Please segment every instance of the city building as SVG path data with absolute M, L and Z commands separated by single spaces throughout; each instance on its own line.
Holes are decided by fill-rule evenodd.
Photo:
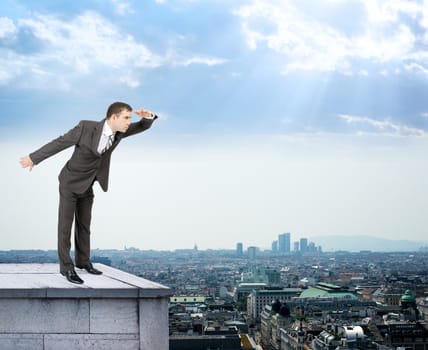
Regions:
M 291 326 L 287 328 L 280 328 L 280 345 L 281 343 L 280 350 L 310 350 L 311 348 L 312 334 L 309 334 L 303 330 L 302 321 L 296 322 Z M 325 350 L 330 350 L 329 348 Z
M 384 343 L 385 345 L 395 349 L 424 350 L 428 350 L 428 329 L 426 323 L 416 322 L 407 322 L 392 320 L 384 324 L 377 326 L 381 334 L 384 338 Z
M 276 240 L 274 241 L 273 241 L 271 245 L 271 249 L 273 253 L 277 253 L 278 251 L 278 241 Z
M 239 242 L 236 245 L 236 253 L 238 256 L 242 256 L 243 254 L 243 243 Z
M 368 337 L 364 333 L 362 326 L 343 326 L 335 325 L 324 330 L 317 336 L 316 336 L 312 342 L 312 350 L 317 350 L 362 349 L 377 349 L 377 346 L 370 341 Z
M 276 288 L 274 289 L 264 289 L 254 290 L 248 295 L 247 300 L 247 316 L 250 321 L 256 323 L 260 322 L 260 317 L 261 313 L 265 306 L 265 305 L 269 305 L 273 302 L 277 300 L 281 302 L 286 302 L 291 300 L 291 299 L 300 295 L 303 289 L 297 288 Z
M 278 252 L 281 254 L 286 254 L 290 253 L 290 238 L 291 234 L 289 233 L 283 233 L 278 236 Z
M 283 328 L 288 328 L 293 320 L 293 319 L 290 315 L 290 311 L 286 303 L 282 303 L 278 300 L 276 300 L 270 305 L 265 305 L 264 309 L 261 314 L 260 337 L 260 343 L 264 349 L 268 349 L 279 350 L 281 341 L 280 330 Z
M 257 290 L 266 288 L 268 284 L 264 283 L 239 283 L 235 289 L 234 294 L 234 300 L 236 301 L 242 297 L 248 298 L 247 297 L 253 290 Z
M 299 252 L 300 248 L 300 244 L 299 241 L 295 241 L 294 244 L 294 252 Z
M 276 286 L 280 285 L 281 279 L 280 271 L 274 268 L 269 267 L 265 267 L 261 265 L 254 265 L 250 266 L 247 272 L 241 272 L 241 278 L 240 282 L 245 283 L 264 283 L 269 286 Z
M 373 296 L 374 300 L 381 304 L 388 305 L 400 305 L 400 300 L 403 293 L 403 289 L 401 288 L 386 287 L 386 288 L 383 287 L 373 293 Z
M 421 315 L 421 318 L 428 322 L 428 297 L 421 299 L 417 306 L 419 311 Z
M 300 299 L 309 298 L 338 298 L 343 299 L 358 300 L 357 296 L 352 292 L 349 291 L 345 288 L 335 285 L 323 282 L 319 282 L 314 286 L 309 287 L 309 288 L 304 290 L 299 297 Z
M 307 238 L 301 238 L 300 241 L 300 252 L 302 253 L 306 253 L 308 250 L 308 242 Z
M 253 246 L 251 246 L 247 248 L 248 254 L 248 256 L 250 260 L 254 260 L 256 259 L 257 251 L 257 247 Z
M 177 296 L 173 295 L 175 296 L 170 297 L 170 304 L 190 304 L 192 305 L 197 304 L 204 304 L 206 299 L 206 297 L 201 295 L 181 295 Z

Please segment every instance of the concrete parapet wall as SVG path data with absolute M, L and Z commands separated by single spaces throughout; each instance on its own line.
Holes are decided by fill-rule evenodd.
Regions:
M 100 264 L 96 264 L 97 268 L 103 271 L 103 276 L 94 276 L 78 270 L 78 272 L 85 281 L 85 285 L 73 285 L 58 273 L 58 266 L 54 264 L 37 265 L 25 264 L 0 264 L 0 342 L 2 350 L 15 349 L 47 350 L 76 349 L 114 349 L 167 350 L 169 345 L 168 318 L 168 304 L 171 291 L 166 287 Z
M 24 334 L 20 335 L 14 334 L 0 334 L 0 342 L 2 350 L 85 350 L 89 349 L 104 350 L 131 350 L 140 349 L 140 342 L 138 334 L 126 334 L 116 335 L 106 334 L 102 335 L 84 334 L 68 334 Z

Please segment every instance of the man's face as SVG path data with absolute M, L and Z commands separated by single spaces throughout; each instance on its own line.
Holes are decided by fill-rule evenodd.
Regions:
M 114 132 L 118 131 L 123 133 L 126 132 L 129 127 L 131 123 L 131 111 L 123 110 L 121 112 L 117 114 L 113 114 L 111 118 L 112 118 L 112 129 Z

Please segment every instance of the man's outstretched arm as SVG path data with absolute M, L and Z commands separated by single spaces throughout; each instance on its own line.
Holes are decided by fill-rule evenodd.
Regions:
M 20 158 L 20 163 L 23 168 L 27 168 L 31 171 L 34 166 L 38 164 L 45 159 L 67 148 L 76 144 L 79 140 L 82 130 L 82 121 L 77 126 L 70 130 L 65 134 L 55 139 L 48 143 L 29 155 Z
M 147 119 L 155 119 L 157 117 L 156 114 L 148 110 L 144 109 L 140 109 L 138 110 L 132 111 L 139 116 L 139 117 Z
M 148 110 L 144 109 L 137 109 L 139 110 L 134 110 L 132 111 L 142 119 L 138 122 L 134 123 L 132 123 L 127 131 L 123 136 L 124 137 L 132 136 L 133 135 L 141 132 L 151 127 L 152 124 L 154 120 L 158 118 L 158 116 L 154 113 Z

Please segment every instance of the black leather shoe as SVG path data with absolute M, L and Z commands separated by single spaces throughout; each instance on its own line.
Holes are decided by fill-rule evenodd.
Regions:
M 74 270 L 69 270 L 65 272 L 61 272 L 61 274 L 65 276 L 69 282 L 77 284 L 83 284 L 84 282 L 77 274 Z
M 88 273 L 96 275 L 101 275 L 102 273 L 102 271 L 98 270 L 93 267 L 92 263 L 88 263 L 88 264 L 80 266 L 76 266 L 81 269 L 85 269 Z

